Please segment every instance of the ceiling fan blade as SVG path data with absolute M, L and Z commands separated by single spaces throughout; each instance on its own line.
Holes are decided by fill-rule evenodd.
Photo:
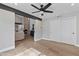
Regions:
M 49 3 L 43 8 L 45 10 L 46 9 L 51 5 L 53 4 Z
M 53 11 L 44 10 L 46 11 L 43 12 L 53 13 Z
M 32 12 L 32 13 L 36 13 L 41 11 L 34 11 L 36 12 Z
M 39 8 L 32 4 L 30 5 L 39 10 L 41 10 Z

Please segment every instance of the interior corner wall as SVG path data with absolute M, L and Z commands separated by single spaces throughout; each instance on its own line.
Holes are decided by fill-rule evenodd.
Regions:
M 47 18 L 47 20 L 43 20 L 43 24 L 42 35 L 42 39 L 55 41 L 59 41 L 57 39 L 61 40 L 61 23 L 60 19 L 56 18 L 52 19 L 54 18 L 48 20 Z M 59 35 L 59 33 L 60 33 L 60 34 Z
M 71 12 L 73 13 L 63 14 L 62 17 L 58 17 L 57 19 L 57 17 L 53 18 L 53 17 L 45 19 L 43 19 L 43 23 L 42 27 L 43 25 L 42 32 L 42 39 L 53 41 L 62 42 L 62 25 L 64 24 L 61 23 L 63 18 L 72 17 L 72 18 L 76 17 L 77 19 L 77 29 L 76 27 L 77 31 L 76 29 L 77 33 L 77 38 L 76 42 L 79 46 L 79 13 L 78 15 L 79 12 Z M 51 14 L 51 16 L 52 16 L 52 15 Z
M 34 37 L 34 41 L 36 41 L 41 40 L 42 34 L 41 30 L 42 32 L 42 21 L 36 20 L 35 19 L 35 24 L 34 22 L 35 26 L 34 29 L 35 27 Z
M 51 20 L 48 20 L 44 18 L 43 17 L 42 24 L 42 37 L 40 38 L 44 39 L 49 38 L 49 21 Z
M 12 49 L 16 48 L 15 47 L 15 14 L 12 12 L 1 9 L 0 10 L 0 52 L 6 51 Z

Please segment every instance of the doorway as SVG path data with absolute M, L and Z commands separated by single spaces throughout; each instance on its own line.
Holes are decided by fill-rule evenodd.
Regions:
M 34 30 L 35 24 L 35 20 L 27 17 L 24 17 L 24 29 L 28 30 L 27 31 L 27 33 L 26 37 L 29 37 L 33 38 L 31 39 L 34 40 L 34 36 L 35 28 Z M 28 38 L 26 38 L 26 39 L 27 39 Z

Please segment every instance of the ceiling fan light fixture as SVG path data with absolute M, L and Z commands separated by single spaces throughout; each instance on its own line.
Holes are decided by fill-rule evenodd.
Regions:
M 46 5 L 44 7 L 42 3 L 40 6 L 41 8 L 38 7 L 32 4 L 30 5 L 33 7 L 39 10 L 40 13 L 41 11 L 42 16 L 44 12 L 49 13 L 53 13 L 53 11 L 47 10 L 45 9 L 47 9 L 53 4 L 49 3 Z M 36 10 L 35 12 L 31 12 L 33 13 L 37 13 Z

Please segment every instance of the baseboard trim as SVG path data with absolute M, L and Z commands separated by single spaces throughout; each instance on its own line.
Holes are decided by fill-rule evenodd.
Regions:
M 77 44 L 73 45 L 79 47 L 79 45 Z
M 40 39 L 48 40 L 48 38 L 42 38 Z
M 79 45 L 77 44 L 70 44 L 68 45 L 72 45 L 78 47 L 79 47 Z M 54 41 L 53 40 L 48 40 L 48 38 L 42 38 L 42 39 L 50 41 Z M 61 41 L 60 41 L 56 41 L 54 42 L 58 42 L 67 44 L 69 44 Z
M 0 50 L 0 52 L 4 52 L 12 49 L 15 49 L 15 46 L 11 46 L 11 47 L 6 48 L 2 50 Z
M 38 41 L 42 39 L 36 39 L 33 41 Z

